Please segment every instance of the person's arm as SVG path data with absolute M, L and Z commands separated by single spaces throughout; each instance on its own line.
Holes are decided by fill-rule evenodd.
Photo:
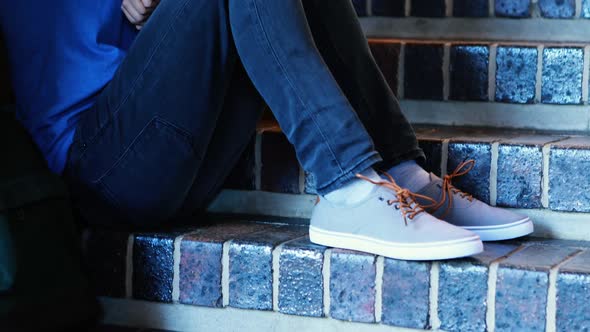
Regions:
M 131 23 L 135 25 L 137 29 L 141 29 L 156 7 L 159 3 L 160 0 L 123 0 L 121 7 L 123 12 L 129 21 Z

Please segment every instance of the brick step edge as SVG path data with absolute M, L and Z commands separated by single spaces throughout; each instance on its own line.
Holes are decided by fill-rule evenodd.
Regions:
M 438 175 L 451 173 L 459 163 L 467 159 L 474 159 L 476 164 L 472 171 L 453 182 L 457 187 L 472 194 L 477 198 L 489 204 L 504 207 L 527 209 L 544 209 L 567 212 L 590 212 L 590 195 L 586 194 L 590 186 L 590 136 L 542 135 L 530 132 L 441 127 L 418 127 L 416 131 L 419 142 L 427 157 L 423 168 Z M 302 170 L 296 158 L 294 149 L 277 127 L 268 126 L 261 129 L 226 182 L 226 189 L 233 189 L 293 194 L 316 194 L 316 183 L 314 175 Z
M 275 312 L 292 315 L 422 329 L 441 329 L 451 331 L 483 331 L 493 326 L 500 329 L 523 330 L 568 330 L 590 326 L 590 246 L 588 242 L 555 240 L 529 239 L 486 244 L 484 253 L 469 258 L 445 261 L 423 262 L 401 261 L 354 251 L 328 248 L 309 243 L 306 227 L 235 221 L 170 233 L 150 233 L 130 234 L 89 229 L 85 234 L 86 259 L 100 296 L 223 309 L 227 307 Z
M 265 219 L 280 218 L 286 223 L 297 224 L 308 224 L 317 198 L 316 195 L 302 194 L 284 194 L 260 191 L 245 191 L 228 189 L 221 192 L 208 207 L 208 212 L 215 215 L 258 216 Z M 546 209 L 509 209 L 516 213 L 528 216 L 534 223 L 534 229 L 533 236 L 553 239 L 574 240 L 590 240 L 590 213 L 577 213 L 553 211 Z
M 395 2 L 362 0 L 352 0 L 357 16 L 362 17 L 368 16 L 397 18 L 406 17 L 413 17 L 425 19 L 459 17 L 481 18 L 506 17 L 522 19 L 541 18 L 557 18 L 566 19 L 589 18 L 590 14 L 589 8 L 590 4 L 586 1 L 581 2 L 567 1 L 560 3 L 545 1 L 536 2 L 503 0 L 483 1 L 459 1 L 455 2 L 433 1 L 427 6 L 414 6 L 409 2 L 399 1 Z

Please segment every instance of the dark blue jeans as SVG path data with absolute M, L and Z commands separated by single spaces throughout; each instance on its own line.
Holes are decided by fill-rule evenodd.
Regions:
M 94 107 L 85 112 L 80 120 L 67 165 L 66 175 L 81 213 L 89 222 L 151 224 L 187 216 L 205 207 L 215 196 L 252 136 L 264 102 L 268 104 L 295 150 L 303 167 L 316 176 L 320 194 L 339 188 L 357 173 L 371 166 L 386 168 L 406 159 L 423 158 L 412 129 L 402 114 L 396 100 L 375 63 L 349 0 L 180 0 L 162 1 L 138 36 L 115 76 L 97 98 Z

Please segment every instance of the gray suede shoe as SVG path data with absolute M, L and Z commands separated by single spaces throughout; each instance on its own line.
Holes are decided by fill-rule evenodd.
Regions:
M 376 184 L 375 189 L 365 200 L 353 205 L 336 205 L 321 197 L 314 209 L 310 224 L 310 240 L 315 243 L 328 246 L 362 251 L 397 259 L 412 260 L 430 260 L 447 259 L 468 256 L 480 253 L 483 249 L 483 245 L 478 235 L 438 219 L 425 212 L 415 201 L 415 194 L 399 187 L 393 181 L 371 182 Z
M 483 241 L 493 241 L 511 239 L 527 235 L 533 232 L 534 228 L 532 221 L 527 217 L 508 210 L 490 206 L 476 199 L 472 196 L 454 187 L 451 182 L 453 178 L 466 174 L 474 166 L 474 160 L 469 160 L 459 165 L 455 171 L 442 179 L 431 173 L 431 183 L 416 193 L 436 200 L 436 204 L 421 197 L 417 199 L 423 208 L 436 217 L 455 225 L 478 234 Z

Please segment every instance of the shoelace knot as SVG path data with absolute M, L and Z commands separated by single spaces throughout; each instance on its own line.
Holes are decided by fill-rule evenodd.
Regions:
M 471 159 L 463 162 L 458 165 L 452 173 L 444 176 L 441 190 L 442 192 L 440 201 L 432 204 L 422 205 L 422 208 L 427 209 L 430 213 L 434 213 L 440 209 L 448 199 L 448 203 L 444 213 L 439 218 L 443 219 L 448 213 L 451 207 L 452 207 L 454 194 L 459 194 L 461 198 L 465 198 L 472 202 L 474 198 L 473 196 L 469 194 L 464 192 L 453 186 L 452 181 L 454 178 L 459 177 L 465 175 L 471 171 L 475 165 L 475 160 Z

